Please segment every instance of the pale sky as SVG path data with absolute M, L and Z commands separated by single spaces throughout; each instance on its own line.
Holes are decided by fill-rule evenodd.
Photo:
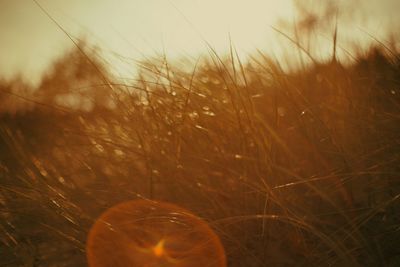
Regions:
M 76 37 L 85 37 L 91 43 L 99 45 L 106 53 L 111 51 L 127 57 L 139 58 L 143 55 L 153 55 L 155 51 L 164 51 L 171 58 L 188 55 L 196 56 L 206 51 L 205 40 L 222 53 L 229 47 L 229 33 L 234 44 L 243 55 L 250 53 L 257 48 L 277 47 L 276 34 L 270 26 L 277 26 L 281 20 L 293 21 L 299 14 L 295 12 L 292 0 L 123 0 L 37 0 L 41 5 L 58 21 L 67 32 Z M 32 0 L 0 0 L 0 77 L 8 78 L 19 73 L 28 80 L 38 81 L 40 76 L 48 65 L 73 45 L 68 38 L 38 7 Z M 341 8 L 341 22 L 352 36 L 361 36 L 359 29 L 361 28 L 379 38 L 385 38 L 390 26 L 398 29 L 400 19 L 397 14 L 400 9 L 400 0 L 343 0 Z M 317 9 L 322 0 L 314 0 L 313 7 Z M 305 2 L 313 3 L 313 0 L 299 0 Z

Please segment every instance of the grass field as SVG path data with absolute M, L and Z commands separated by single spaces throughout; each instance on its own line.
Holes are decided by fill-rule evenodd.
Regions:
M 146 198 L 170 202 L 189 210 L 206 221 L 222 240 L 229 266 L 247 267 L 258 266 L 400 266 L 400 53 L 378 43 L 375 47 L 359 53 L 351 63 L 342 64 L 337 60 L 315 61 L 290 71 L 284 69 L 280 63 L 267 55 L 260 53 L 244 64 L 232 48 L 227 57 L 219 57 L 213 50 L 189 69 L 177 63 L 171 64 L 163 57 L 140 63 L 139 75 L 130 81 L 118 79 L 109 74 L 107 65 L 87 49 L 84 55 L 77 49 L 55 63 L 36 91 L 20 81 L 3 81 L 0 85 L 0 253 L 0 266 L 86 266 L 85 245 L 88 232 L 95 219 L 108 208 L 123 201 Z

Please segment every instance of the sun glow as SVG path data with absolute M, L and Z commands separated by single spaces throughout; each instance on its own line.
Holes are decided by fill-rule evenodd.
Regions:
M 195 58 L 208 52 L 211 47 L 221 55 L 227 54 L 231 43 L 235 46 L 239 55 L 243 58 L 259 48 L 272 50 L 277 44 L 274 40 L 276 36 L 271 27 L 281 20 L 291 18 L 294 12 L 292 0 L 272 1 L 273 0 L 264 1 L 260 0 L 238 1 L 219 0 L 221 1 L 203 0 L 184 1 L 180 0 L 160 1 L 154 0 L 146 1 L 146 4 L 140 4 L 136 1 L 120 1 L 117 8 L 108 9 L 108 16 L 112 19 L 102 26 L 105 22 L 103 18 L 92 16 L 86 25 L 96 25 L 96 28 L 89 28 L 98 38 L 98 45 L 113 55 L 117 54 L 131 58 L 140 58 L 159 53 L 165 53 L 169 60 L 185 57 Z M 111 57 L 107 58 L 112 62 L 112 66 L 123 76 L 132 69 L 130 65 L 122 62 L 119 57 Z M 104 3 L 104 7 L 109 5 Z
M 292 50 L 282 45 L 282 38 L 277 41 L 279 35 L 271 26 L 281 29 L 280 22 L 284 21 L 290 24 L 298 19 L 299 8 L 292 3 L 299 2 L 304 3 L 309 1 L 282 0 L 278 1 L 268 0 L 163 0 L 121 0 L 117 2 L 110 0 L 65 1 L 59 0 L 37 0 L 50 16 L 51 20 L 33 1 L 16 0 L 6 4 L 0 4 L 0 39 L 4 51 L 14 51 L 0 53 L 0 68 L 5 79 L 19 74 L 33 82 L 39 82 L 42 75 L 56 58 L 65 53 L 67 49 L 74 46 L 70 39 L 82 38 L 91 44 L 101 48 L 102 55 L 114 71 L 122 76 L 130 77 L 137 72 L 131 60 L 141 60 L 164 52 L 170 60 L 185 57 L 196 58 L 207 53 L 211 47 L 221 55 L 227 54 L 231 43 L 235 46 L 239 55 L 243 58 L 259 49 L 278 56 L 282 50 Z M 363 28 L 379 39 L 389 30 L 388 23 L 395 18 L 393 13 L 397 6 L 389 1 L 383 1 L 380 5 L 369 3 L 362 7 L 346 1 L 341 1 L 338 44 L 342 43 L 347 36 L 367 43 L 365 34 L 358 29 Z M 370 20 L 368 24 L 359 16 L 363 12 L 367 14 L 374 12 L 376 19 Z M 317 7 L 322 5 L 320 1 L 313 0 Z M 363 11 L 355 12 L 354 7 Z M 317 43 L 316 48 L 320 49 L 321 45 Z M 291 43 L 286 39 L 283 44 Z M 58 25 L 52 19 L 57 20 Z
M 197 35 L 200 42 L 193 44 L 191 49 L 196 50 L 202 50 L 205 41 L 219 49 L 226 49 L 229 45 L 228 33 L 235 45 L 242 49 L 254 49 L 256 46 L 265 44 L 271 36 L 270 26 L 274 24 L 281 18 L 287 18 L 291 16 L 293 12 L 291 1 L 287 0 L 281 1 L 263 1 L 259 0 L 241 1 L 230 1 L 226 0 L 216 1 L 206 0 L 204 1 L 175 1 L 173 7 L 176 13 L 176 16 L 165 14 L 165 18 L 162 31 L 166 39 L 168 38 L 169 44 L 184 49 L 188 47 L 182 46 L 191 34 Z
M 153 49 L 157 50 L 162 49 L 193 52 L 204 49 L 205 41 L 219 48 L 228 46 L 228 32 L 239 47 L 249 48 L 255 45 L 260 45 L 260 41 L 264 41 L 270 37 L 270 26 L 275 24 L 280 19 L 289 19 L 294 14 L 292 0 L 271 1 L 253 0 L 244 1 L 240 0 L 233 1 L 223 0 L 216 1 L 208 0 L 194 0 L 190 1 L 178 0 L 163 1 L 153 0 L 146 1 L 146 4 L 128 0 L 120 1 L 116 7 L 110 0 L 104 0 L 102 6 L 108 10 L 99 13 L 107 15 L 110 19 L 105 21 L 104 17 L 95 15 L 85 19 L 87 28 L 103 40 L 108 40 L 115 44 L 118 40 L 123 41 L 121 37 L 131 42 L 138 50 L 146 52 Z M 109 39 L 111 32 L 118 32 L 119 38 Z M 99 25 L 105 25 L 99 31 Z

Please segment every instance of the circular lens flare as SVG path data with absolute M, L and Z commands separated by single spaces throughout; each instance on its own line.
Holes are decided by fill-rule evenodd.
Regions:
M 224 250 L 219 238 L 207 224 L 207 223 L 184 209 L 173 204 L 146 200 L 135 200 L 119 204 L 109 209 L 99 217 L 90 230 L 86 246 L 87 258 L 90 267 L 117 267 L 121 266 L 140 267 L 167 267 L 171 266 L 190 267 L 226 267 L 226 260 Z

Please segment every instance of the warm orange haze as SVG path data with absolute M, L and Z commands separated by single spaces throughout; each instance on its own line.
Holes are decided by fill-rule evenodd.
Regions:
M 358 266 L 400 266 L 400 20 L 397 14 L 400 4 L 397 0 L 366 1 L 312 0 L 260 1 L 212 0 L 85 0 L 24 0 L 0 1 L 0 185 L 0 266 L 89 267 L 175 267 Z
M 219 51 L 225 51 L 229 43 L 229 35 L 244 53 L 252 50 L 261 44 L 272 41 L 272 32 L 270 27 L 280 19 L 292 16 L 293 8 L 290 0 L 275 1 L 267 0 L 232 1 L 224 0 L 215 1 L 209 0 L 174 1 L 148 0 L 119 0 L 117 4 L 112 0 L 80 1 L 43 0 L 38 1 L 73 38 L 83 37 L 89 42 L 103 48 L 103 57 L 110 60 L 121 76 L 132 73 L 133 63 L 127 63 L 127 58 L 141 59 L 163 51 L 168 52 L 168 57 L 196 56 L 207 51 L 206 41 Z M 0 63 L 4 74 L 9 76 L 21 70 L 24 77 L 37 81 L 52 61 L 74 46 L 71 41 L 41 10 L 34 1 L 16 0 L 11 2 L 4 1 L 0 3 L 4 13 L 1 26 L 3 47 L 8 51 L 12 50 L 15 53 L 0 52 Z
M 331 40 L 330 36 L 334 29 L 333 19 L 337 15 L 339 28 L 339 39 L 342 46 L 348 50 L 355 45 L 365 45 L 371 43 L 371 39 L 364 31 L 382 39 L 397 30 L 393 25 L 399 23 L 397 12 L 400 8 L 400 2 L 396 0 L 377 1 L 373 0 L 362 1 L 358 0 L 343 1 L 329 0 L 322 1 L 312 0 L 282 0 L 278 1 L 270 0 L 201 0 L 119 0 L 117 4 L 111 0 L 90 0 L 82 1 L 42 0 L 38 2 L 73 39 L 84 38 L 87 42 L 102 48 L 102 57 L 112 64 L 112 73 L 125 77 L 137 71 L 132 59 L 140 60 L 165 52 L 169 59 L 178 59 L 182 57 L 197 57 L 208 52 L 207 42 L 221 54 L 228 52 L 230 40 L 234 43 L 240 55 L 244 58 L 258 49 L 280 57 L 286 55 L 293 56 L 289 42 L 271 27 L 276 27 L 288 33 L 287 28 L 298 21 L 299 32 L 308 25 L 314 44 L 308 42 L 319 56 L 331 51 Z M 0 4 L 0 40 L 3 48 L 0 52 L 0 68 L 3 76 L 8 78 L 19 73 L 30 82 L 37 84 L 52 62 L 74 46 L 68 36 L 31 0 L 2 0 Z M 341 54 L 345 52 L 338 48 Z

